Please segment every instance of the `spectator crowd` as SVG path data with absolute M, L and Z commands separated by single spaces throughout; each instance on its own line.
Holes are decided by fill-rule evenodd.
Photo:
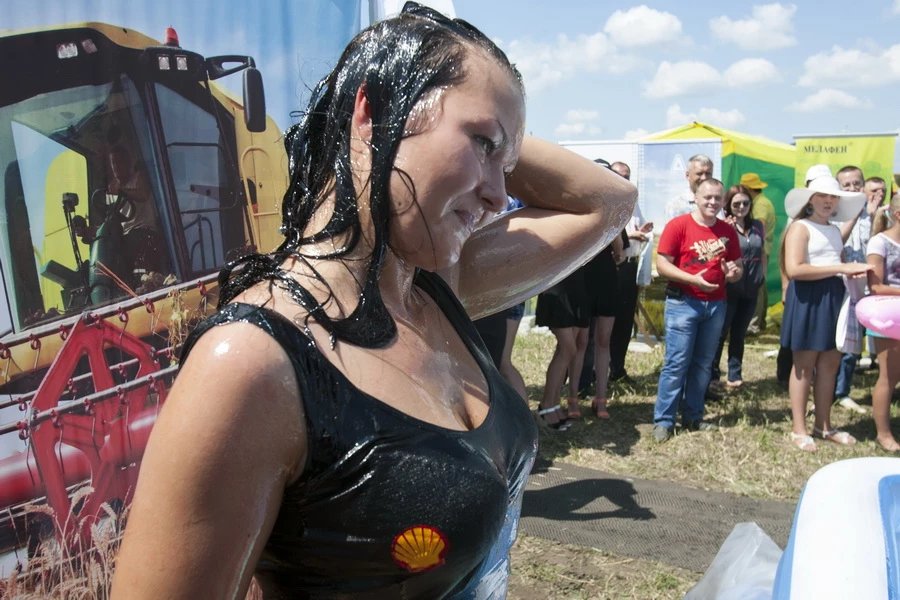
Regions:
M 704 419 L 706 401 L 744 386 L 742 367 L 746 337 L 765 330 L 768 301 L 766 276 L 769 260 L 777 261 L 781 278 L 783 313 L 776 376 L 789 395 L 792 421 L 791 441 L 800 451 L 815 452 L 817 440 L 843 445 L 856 444 L 852 435 L 831 426 L 831 405 L 855 412 L 868 412 L 850 397 L 853 376 L 866 339 L 880 373 L 871 397 L 878 445 L 891 452 L 900 450 L 889 426 L 890 395 L 900 380 L 900 342 L 861 328 L 849 302 L 860 294 L 900 295 L 900 194 L 885 203 L 891 184 L 878 177 L 866 178 L 860 167 L 847 164 L 834 174 L 826 164 L 809 168 L 804 186 L 790 190 L 783 201 L 789 225 L 776 245 L 776 207 L 765 194 L 768 184 L 756 173 L 743 173 L 738 184 L 727 188 L 714 176 L 712 159 L 702 154 L 689 159 L 685 174 L 688 189 L 665 206 L 667 220 L 659 236 L 654 266 L 665 282 L 665 353 L 655 400 L 652 435 L 659 443 L 670 439 L 679 423 L 684 430 L 715 431 L 720 425 Z M 600 420 L 615 417 L 607 396 L 610 381 L 634 383 L 624 367 L 639 295 L 638 264 L 652 255 L 654 228 L 637 205 L 627 226 L 604 251 L 538 297 L 534 324 L 549 328 L 556 340 L 536 416 L 544 425 L 563 432 L 582 416 L 579 399 L 592 395 L 591 412 Z M 511 352 L 523 307 L 519 306 L 476 323 L 503 373 L 524 397 L 523 379 L 511 362 Z M 631 168 L 622 162 L 597 161 L 628 180 Z M 808 414 L 813 413 L 813 428 L 807 429 Z M 806 402 L 812 389 L 813 403 Z M 560 403 L 565 388 L 566 403 Z

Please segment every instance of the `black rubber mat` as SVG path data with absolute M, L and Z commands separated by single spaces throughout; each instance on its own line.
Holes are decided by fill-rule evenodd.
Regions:
M 612 552 L 617 555 L 653 560 L 704 573 L 735 524 L 755 521 L 782 549 L 787 544 L 795 508 L 794 503 L 756 500 L 724 493 L 699 490 L 668 482 L 625 478 L 599 471 L 562 463 L 538 466 L 531 476 L 524 497 L 520 532 L 525 535 Z

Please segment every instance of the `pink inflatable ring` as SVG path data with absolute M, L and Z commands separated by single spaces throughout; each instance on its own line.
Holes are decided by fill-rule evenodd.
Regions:
M 859 300 L 856 305 L 856 314 L 859 321 L 869 330 L 888 338 L 900 340 L 900 296 L 890 295 L 871 295 Z

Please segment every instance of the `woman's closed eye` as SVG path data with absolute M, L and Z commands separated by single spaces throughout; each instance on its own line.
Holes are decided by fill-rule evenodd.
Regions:
M 474 138 L 484 152 L 486 156 L 491 156 L 498 148 L 498 144 L 487 136 L 479 135 L 475 135 Z

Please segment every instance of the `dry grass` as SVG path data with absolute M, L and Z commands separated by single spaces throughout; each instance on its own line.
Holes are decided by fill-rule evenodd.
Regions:
M 516 600 L 585 600 L 589 599 L 618 600 L 654 600 L 683 597 L 687 590 L 699 580 L 699 575 L 689 571 L 643 560 L 617 557 L 596 549 L 576 547 L 531 537 L 520 536 L 511 554 L 512 572 L 509 584 L 509 600 Z
M 53 537 L 42 540 L 34 554 L 4 581 L 0 583 L 0 600 L 29 600 L 48 599 L 71 600 L 106 600 L 110 597 L 109 593 L 115 557 L 120 543 L 125 515 L 117 513 L 106 502 L 101 506 L 104 516 L 89 528 L 92 551 L 82 554 L 73 554 Z M 53 509 L 45 505 L 33 505 L 25 508 L 26 512 L 49 519 L 56 518 Z M 92 492 L 91 488 L 84 486 L 73 495 L 73 505 Z
M 791 427 L 788 397 L 775 380 L 775 359 L 765 357 L 764 352 L 778 349 L 775 336 L 768 335 L 756 339 L 745 348 L 744 388 L 730 394 L 720 403 L 707 403 L 707 419 L 722 425 L 720 432 L 680 433 L 664 444 L 656 443 L 650 436 L 657 382 L 663 359 L 662 345 L 647 354 L 632 352 L 627 356 L 627 370 L 636 383 L 634 387 L 616 385 L 611 388 L 610 422 L 602 422 L 588 416 L 564 434 L 541 427 L 541 454 L 546 458 L 580 465 L 626 476 L 673 481 L 696 488 L 728 492 L 761 499 L 797 500 L 805 480 L 822 466 L 845 458 L 887 455 L 875 442 L 875 432 L 871 414 L 860 415 L 835 407 L 832 412 L 833 424 L 853 434 L 860 442 L 853 448 L 825 442 L 818 443 L 819 452 L 812 454 L 798 451 L 788 440 Z M 532 334 L 517 337 L 513 359 L 525 378 L 531 406 L 536 407 L 542 390 L 546 365 L 555 343 L 553 336 Z M 877 370 L 856 373 L 852 396 L 871 410 L 871 390 L 877 377 Z M 582 401 L 582 412 L 590 416 L 589 402 Z M 900 418 L 900 410 L 893 406 L 892 418 Z

